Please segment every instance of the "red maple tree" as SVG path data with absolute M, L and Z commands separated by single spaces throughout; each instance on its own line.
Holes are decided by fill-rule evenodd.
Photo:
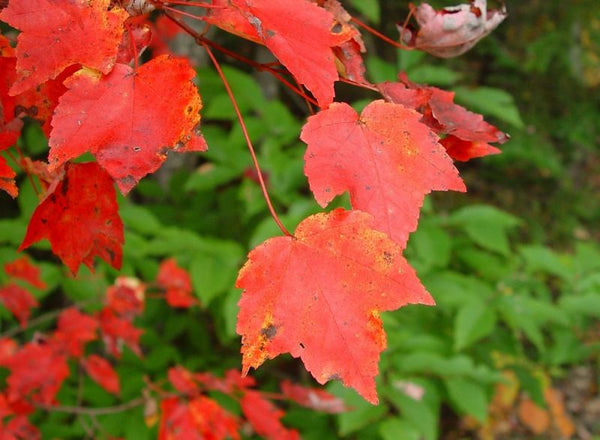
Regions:
M 431 191 L 466 189 L 452 162 L 499 152 L 491 143 L 505 143 L 507 136 L 478 116 L 453 103 L 453 93 L 413 83 L 402 73 L 396 83 L 373 84 L 367 80 L 360 29 L 373 30 L 348 13 L 338 0 L 214 0 L 210 2 L 145 0 L 10 0 L 1 4 L 0 20 L 19 32 L 16 43 L 0 35 L 0 151 L 14 147 L 26 116 L 40 121 L 49 140 L 48 163 L 23 158 L 18 162 L 31 178 L 37 177 L 43 190 L 19 251 L 47 238 L 53 251 L 75 275 L 82 263 L 92 269 L 97 256 L 119 270 L 122 261 L 123 229 L 116 200 L 115 184 L 124 195 L 161 166 L 168 152 L 204 152 L 208 147 L 200 132 L 201 97 L 192 81 L 196 73 L 187 59 L 164 53 L 160 31 L 174 32 L 147 15 L 155 10 L 204 48 L 224 82 L 238 115 L 267 205 L 283 236 L 269 239 L 251 251 L 235 285 L 243 290 L 236 329 L 242 337 L 242 375 L 284 352 L 300 358 L 320 384 L 337 378 L 372 403 L 378 402 L 375 386 L 379 356 L 387 344 L 379 313 L 411 304 L 435 304 L 402 254 L 410 233 L 416 229 L 423 198 Z M 89 376 L 112 394 L 120 391 L 119 377 L 106 357 L 84 354 L 85 345 L 97 339 L 103 341 L 109 354 L 118 359 L 125 344 L 140 356 L 139 330 L 132 319 L 143 310 L 145 284 L 121 278 L 108 290 L 105 307 L 91 315 L 72 308 L 61 313 L 56 330 L 19 348 L 10 340 L 3 340 L 0 364 L 9 370 L 7 389 L 0 394 L 0 423 L 13 439 L 35 430 L 24 418 L 37 407 L 56 405 L 55 396 L 69 372 L 67 362 L 76 357 Z M 299 136 L 306 143 L 305 174 L 316 201 L 324 208 L 337 194 L 349 192 L 352 211 L 338 210 L 305 218 L 292 235 L 281 223 L 271 203 L 244 121 L 212 50 L 216 50 L 270 73 L 305 100 L 312 111 Z M 235 373 L 223 379 L 178 369 L 168 375 L 178 394 L 161 397 L 160 438 L 237 438 L 240 421 L 205 393 L 214 389 L 234 396 L 255 432 L 270 438 L 298 438 L 280 423 L 281 411 L 248 380 Z M 506 11 L 486 11 L 485 1 L 476 0 L 455 10 L 434 10 L 427 4 L 412 10 L 421 30 L 402 29 L 402 49 L 418 48 L 443 57 L 462 54 L 503 20 Z M 0 299 L 24 327 L 36 302 L 18 279 L 39 287 L 37 272 L 23 259 L 4 267 L 11 280 L 0 288 Z M 261 65 L 213 42 L 187 24 L 181 18 L 190 17 L 266 47 L 278 62 Z M 155 283 L 172 307 L 194 306 L 189 275 L 171 259 L 163 262 Z M 336 102 L 334 85 L 338 80 L 382 94 L 359 114 L 348 103 Z M 312 408 L 343 408 L 332 396 L 317 391 L 310 394 L 287 384 L 283 395 Z M 0 188 L 15 198 L 19 194 L 14 172 L 0 156 Z M 142 64 L 140 53 L 153 44 L 156 49 Z M 96 159 L 93 163 L 75 161 L 86 151 Z M 177 5 L 195 7 L 199 12 L 177 9 Z

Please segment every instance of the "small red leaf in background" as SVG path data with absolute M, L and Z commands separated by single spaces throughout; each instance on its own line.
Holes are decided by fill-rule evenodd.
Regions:
M 115 284 L 107 289 L 106 296 L 107 307 L 119 315 L 125 315 L 126 317 L 131 318 L 142 313 L 144 309 L 145 293 L 146 286 L 139 279 L 131 277 L 120 276 L 115 280 Z
M 473 0 L 469 3 L 448 7 L 436 11 L 428 3 L 423 3 L 416 8 L 411 4 L 412 13 L 415 17 L 420 28 L 414 33 L 405 29 L 401 31 L 401 38 L 406 44 L 429 53 L 435 56 L 445 58 L 454 57 L 462 54 L 469 50 L 480 40 L 496 28 L 508 16 L 504 7 L 497 10 L 487 10 L 487 0 Z
M 37 428 L 29 422 L 28 418 L 24 415 L 15 415 L 3 428 L 1 419 L 0 421 L 0 431 L 2 431 L 2 435 L 0 439 L 5 440 L 37 440 L 41 439 L 41 434 Z
M 0 365 L 4 365 L 4 361 L 8 359 L 13 356 L 16 352 L 18 348 L 17 343 L 13 339 L 2 337 L 0 340 Z
M 11 277 L 24 280 L 34 287 L 41 289 L 45 289 L 46 285 L 40 278 L 40 269 L 32 264 L 28 258 L 24 256 L 12 262 L 4 264 L 5 273 Z
M 377 100 L 365 107 L 360 116 L 347 103 L 337 103 L 309 118 L 301 133 L 301 138 L 308 146 L 305 156 L 305 173 L 317 201 L 323 208 L 336 196 L 348 190 L 353 208 L 370 213 L 374 218 L 373 227 L 387 234 L 401 246 L 405 246 L 409 234 L 416 229 L 422 203 L 426 194 L 434 190 L 448 190 L 465 191 L 465 187 L 450 157 L 438 142 L 438 138 L 427 126 L 420 122 L 421 114 L 400 105 Z
M 82 361 L 83 366 L 90 377 L 109 393 L 118 394 L 120 393 L 120 385 L 119 378 L 112 366 L 107 360 L 97 355 L 92 354 Z
M 0 156 L 0 189 L 8 193 L 11 197 L 16 198 L 18 194 L 18 189 L 15 183 L 14 178 L 16 177 L 16 173 L 12 169 L 6 162 L 4 158 Z M 18 137 L 18 133 L 17 135 L 13 143 L 15 142 Z M 0 143 L 1 141 L 2 134 L 0 134 Z
M 217 440 L 230 438 L 239 439 L 237 419 L 225 410 L 215 401 L 206 397 L 201 396 L 189 401 L 175 397 L 163 399 L 161 403 L 161 418 L 158 440 L 202 440 L 206 439 Z
M 108 352 L 116 358 L 120 358 L 124 345 L 128 346 L 138 357 L 142 355 L 139 345 L 139 339 L 143 332 L 143 330 L 137 328 L 127 319 L 118 316 L 110 309 L 105 307 L 98 315 L 98 319 L 103 340 Z
M 328 0 L 323 3 L 323 7 L 334 15 L 336 25 L 342 27 L 338 33 L 351 36 L 339 45 L 333 48 L 336 58 L 343 67 L 338 66 L 338 70 L 341 76 L 355 82 L 366 84 L 370 83 L 364 78 L 365 68 L 361 54 L 367 51 L 359 31 L 351 22 L 351 15 L 346 11 L 338 0 Z
M 10 358 L 4 362 L 4 366 L 10 370 L 10 374 L 6 380 L 8 385 L 7 394 L 9 401 L 18 400 L 26 397 L 33 402 L 50 405 L 55 403 L 54 399 L 64 380 L 70 374 L 65 355 L 57 352 L 52 344 L 35 343 L 31 342 L 25 345 Z
M 79 163 L 77 164 L 67 164 L 62 179 L 57 179 L 48 190 L 44 199 L 36 209 L 30 221 L 25 238 L 19 248 L 20 251 L 45 238 L 49 240 L 53 251 L 75 275 L 81 263 L 93 270 L 93 260 L 96 255 L 111 264 L 116 269 L 120 268 L 122 255 L 123 233 L 123 225 L 118 213 L 118 208 L 113 182 L 105 171 L 96 163 Z
M 430 304 L 434 303 L 403 256 L 401 247 L 392 241 L 383 233 L 372 229 L 373 218 L 364 212 L 337 210 L 330 213 L 311 216 L 300 223 L 294 237 L 277 237 L 268 240 L 250 252 L 247 262 L 240 271 L 236 286 L 244 290 L 240 299 L 236 332 L 242 336 L 243 374 L 282 353 L 301 358 L 307 370 L 322 384 L 333 379 L 341 379 L 346 386 L 354 387 L 368 402 L 377 403 L 377 397 L 374 378 L 378 373 L 379 356 L 386 346 L 386 337 L 379 314 L 383 311 L 396 309 L 407 304 Z
M 212 9 L 207 21 L 230 32 L 264 44 L 293 75 L 301 83 L 313 94 L 321 107 L 326 107 L 334 100 L 334 82 L 339 79 L 332 48 L 340 45 L 354 36 L 352 32 L 333 33 L 334 17 L 329 11 L 307 0 L 286 1 L 282 0 L 232 0 L 224 3 L 229 7 Z M 246 24 L 242 18 L 246 18 Z
M 378 84 L 378 88 L 387 101 L 403 105 L 418 111 L 423 115 L 421 121 L 439 135 L 446 135 L 440 142 L 454 160 L 463 161 L 492 154 L 497 154 L 501 151 L 487 143 L 494 142 L 502 144 L 508 140 L 508 135 L 502 132 L 492 125 L 486 122 L 481 115 L 468 111 L 463 107 L 454 103 L 454 93 L 442 90 L 436 87 L 419 85 L 412 82 L 408 79 L 405 73 L 398 74 L 399 82 Z
M 189 396 L 195 395 L 199 393 L 200 389 L 197 383 L 193 373 L 186 369 L 181 366 L 176 366 L 168 370 L 168 378 L 171 383 L 176 390 L 180 392 Z
M 20 323 L 21 327 L 25 328 L 31 312 L 31 307 L 38 307 L 38 302 L 27 290 L 20 286 L 13 283 L 11 283 L 4 286 L 0 287 L 0 300 L 4 305 L 15 317 Z
M 153 34 L 150 24 L 142 22 L 140 24 L 128 22 L 121 42 L 119 46 L 116 62 L 123 64 L 130 64 L 140 57 L 145 50 L 150 44 L 153 39 Z M 135 44 L 135 52 L 133 49 L 133 44 Z
M 53 335 L 53 339 L 56 345 L 61 347 L 65 352 L 74 357 L 79 357 L 83 354 L 84 348 L 87 343 L 97 339 L 98 322 L 96 318 L 82 313 L 75 308 L 68 308 L 61 312 L 57 321 L 57 328 Z
M 66 68 L 74 64 L 81 64 L 98 70 L 105 74 L 111 70 L 116 60 L 117 50 L 123 34 L 123 23 L 129 15 L 124 10 L 115 5 L 109 9 L 110 0 L 11 0 L 8 7 L 0 12 L 0 19 L 23 32 L 19 33 L 16 51 L 18 80 L 11 88 L 11 94 L 16 95 L 57 76 Z
M 282 392 L 285 397 L 305 407 L 311 408 L 315 410 L 330 413 L 340 413 L 348 411 L 343 400 L 333 395 L 322 389 L 305 387 L 295 384 L 288 380 L 281 381 L 280 387 Z
M 180 268 L 175 260 L 171 258 L 166 260 L 161 263 L 157 277 L 157 284 L 166 290 L 166 300 L 169 305 L 173 307 L 189 307 L 197 304 L 197 300 L 191 296 L 192 290 L 192 286 L 190 277 L 186 270 Z
M 190 80 L 196 75 L 187 60 L 163 55 L 148 62 L 135 71 L 130 66 L 117 64 L 109 75 L 103 76 L 89 69 L 82 69 L 64 82 L 69 90 L 62 96 L 53 116 L 49 158 L 51 171 L 68 160 L 75 158 L 87 151 L 95 155 L 98 162 L 116 182 L 123 194 L 129 192 L 143 176 L 158 170 L 170 150 L 182 152 L 207 150 L 204 139 L 194 132 L 200 120 L 201 101 L 197 88 Z
M 284 413 L 282 410 L 276 407 L 259 392 L 255 391 L 247 391 L 243 396 L 240 403 L 244 415 L 250 423 L 256 434 L 268 439 L 279 440 L 289 439 L 289 440 L 301 438 L 296 430 L 289 430 L 282 425 L 280 420 Z

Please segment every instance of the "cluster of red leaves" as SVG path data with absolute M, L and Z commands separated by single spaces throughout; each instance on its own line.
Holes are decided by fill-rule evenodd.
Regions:
M 240 439 L 239 430 L 247 423 L 255 433 L 263 438 L 279 440 L 300 438 L 297 431 L 287 429 L 280 420 L 285 413 L 271 402 L 271 398 L 288 399 L 308 408 L 331 413 L 344 412 L 346 408 L 341 400 L 324 391 L 305 387 L 286 381 L 281 382 L 281 395 L 276 395 L 253 389 L 256 384 L 252 378 L 242 376 L 238 370 L 228 370 L 223 378 L 218 378 L 209 373 L 193 373 L 180 366 L 169 369 L 168 379 L 180 395 L 167 397 L 161 401 L 162 416 L 160 421 L 159 440 L 204 438 L 209 439 Z M 227 394 L 240 403 L 243 420 L 221 407 L 217 401 L 209 397 L 206 393 L 214 391 Z
M 31 307 L 35 307 L 39 304 L 26 287 L 27 285 L 32 286 L 38 289 L 43 289 L 47 286 L 40 278 L 40 270 L 36 266 L 32 265 L 27 257 L 22 257 L 14 261 L 4 265 L 4 271 L 8 275 L 9 279 L 7 283 L 0 287 L 0 301 L 15 317 L 18 320 L 22 327 L 26 327 L 31 311 Z M 19 280 L 26 283 L 19 284 Z
M 297 84 L 306 88 L 320 108 L 304 125 L 300 138 L 306 143 L 305 172 L 317 202 L 324 207 L 337 195 L 348 191 L 353 209 L 310 216 L 298 225 L 294 236 L 272 238 L 252 251 L 235 284 L 243 290 L 236 331 L 242 336 L 243 373 L 282 353 L 300 357 L 320 384 L 337 377 L 371 402 L 377 402 L 374 377 L 378 374 L 378 359 L 387 342 L 379 314 L 409 304 L 434 304 L 401 253 L 411 232 L 415 230 L 424 197 L 433 190 L 466 190 L 453 162 L 498 152 L 489 142 L 503 143 L 508 137 L 480 117 L 453 103 L 453 95 L 436 88 L 413 84 L 402 74 L 398 83 L 372 84 L 366 79 L 361 35 L 352 18 L 338 0 L 213 0 L 200 20 L 267 47 Z M 21 31 L 15 50 L 0 39 L 2 119 L 0 123 L 0 150 L 14 144 L 25 115 L 41 120 L 48 133 L 50 149 L 47 166 L 23 161 L 23 167 L 49 185 L 30 223 L 21 250 L 46 237 L 53 250 L 75 274 L 82 263 L 91 268 L 96 255 L 118 268 L 122 257 L 123 226 L 118 215 L 113 183 L 126 195 L 142 177 L 159 169 L 168 152 L 204 151 L 207 147 L 197 128 L 200 120 L 201 99 L 191 81 L 195 74 L 187 60 L 159 54 L 139 67 L 139 53 L 149 46 L 160 47 L 152 35 L 160 32 L 159 23 L 144 22 L 143 14 L 154 8 L 174 9 L 161 1 L 57 0 L 11 0 L 0 13 L 0 19 Z M 426 4 L 412 10 L 421 29 L 407 38 L 410 45 L 440 56 L 452 56 L 464 52 L 495 27 L 505 16 L 505 11 L 487 11 L 485 0 L 473 0 L 471 4 L 435 11 Z M 109 352 L 117 355 L 123 342 L 136 350 L 138 335 L 121 313 L 109 308 L 97 315 Z M 157 283 L 165 289 L 168 302 L 175 306 L 193 305 L 189 281 L 181 277 L 172 262 L 165 262 Z M 381 93 L 383 100 L 375 100 L 358 115 L 348 104 L 335 102 L 334 82 L 345 80 Z M 0 187 L 15 197 L 14 172 L 0 160 Z M 70 161 L 89 151 L 97 162 L 78 165 Z M 69 25 L 76 18 L 78 26 Z
M 97 354 L 85 355 L 87 344 L 96 341 L 103 341 L 105 353 L 119 360 L 125 345 L 137 355 L 142 356 L 139 339 L 143 331 L 135 327 L 133 320 L 144 312 L 146 286 L 138 278 L 120 277 L 106 290 L 104 306 L 97 312 L 89 314 L 72 307 L 62 311 L 57 319 L 56 329 L 45 335 L 37 335 L 33 341 L 19 347 L 16 341 L 8 338 L 0 338 L 0 366 L 9 370 L 6 389 L 0 392 L 0 427 L 18 438 L 36 438 L 32 437 L 18 437 L 20 430 L 25 429 L 38 432 L 28 424 L 26 417 L 40 405 L 49 406 L 57 404 L 54 397 L 69 374 L 68 362 L 75 359 L 89 376 L 107 391 L 116 395 L 120 393 L 119 378 L 111 363 L 104 357 Z M 16 283 L 22 281 L 39 289 L 45 289 L 45 284 L 40 278 L 40 269 L 23 257 L 5 265 L 4 269 L 9 278 L 8 284 L 0 288 L 0 299 L 25 328 L 32 307 L 37 306 L 37 302 L 29 292 Z M 161 288 L 166 275 L 174 273 L 174 285 L 189 284 L 189 275 L 171 260 L 166 260 L 161 266 L 156 282 Z M 169 294 L 165 292 L 165 298 L 170 305 Z M 6 423 L 2 419 L 11 416 L 10 422 Z

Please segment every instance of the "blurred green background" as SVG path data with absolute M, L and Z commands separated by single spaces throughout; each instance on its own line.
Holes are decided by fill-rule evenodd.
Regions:
M 600 439 L 600 245 L 600 2 L 596 1 L 506 1 L 510 17 L 472 50 L 457 59 L 443 60 L 418 52 L 401 52 L 365 34 L 368 69 L 371 81 L 393 80 L 404 69 L 412 81 L 456 91 L 456 101 L 512 135 L 500 155 L 458 164 L 469 191 L 465 194 L 437 193 L 427 199 L 417 233 L 412 234 L 406 254 L 437 302 L 437 308 L 409 307 L 384 315 L 389 347 L 382 355 L 378 385 L 381 403 L 374 407 L 335 382 L 327 389 L 345 399 L 354 410 L 334 417 L 285 404 L 285 422 L 308 439 L 341 438 L 397 440 L 483 438 L 535 439 L 560 438 Z M 220 372 L 240 366 L 239 339 L 234 330 L 239 294 L 232 284 L 249 248 L 278 233 L 251 172 L 251 162 L 232 108 L 218 76 L 199 59 L 198 81 L 203 101 L 203 132 L 211 149 L 198 160 L 186 155 L 170 161 L 157 175 L 144 179 L 129 198 L 120 200 L 126 231 L 123 273 L 153 280 L 161 258 L 172 256 L 190 272 L 201 307 L 182 312 L 164 307 L 162 302 L 150 299 L 138 326 L 143 328 L 144 361 L 127 352 L 117 369 L 126 384 L 121 399 L 137 397 L 143 385 L 143 373 L 158 381 L 174 363 L 196 371 Z M 293 230 L 298 222 L 319 209 L 309 193 L 303 170 L 304 145 L 297 139 L 307 109 L 262 75 L 235 64 L 225 68 L 267 177 L 269 190 L 287 228 Z M 70 278 L 42 243 L 30 253 L 42 267 L 47 289 L 35 292 L 42 305 L 37 315 L 76 302 L 90 310 L 117 274 L 102 263 L 94 274 L 83 271 L 78 279 Z M 23 175 L 19 181 L 21 195 L 16 203 L 4 194 L 0 195 L 0 262 L 13 261 L 37 199 Z M 394 38 L 408 10 L 406 2 L 351 0 L 344 3 L 364 21 Z M 314 385 L 299 361 L 283 356 L 253 372 L 263 390 L 274 389 L 283 377 Z M 107 434 L 134 439 L 156 438 L 156 427 L 146 428 L 141 408 L 133 412 L 103 416 L 101 421 Z M 83 430 L 70 415 L 55 413 L 37 420 L 45 438 L 81 438 Z M 28 126 L 20 145 L 27 154 L 44 159 L 48 146 L 37 125 Z M 249 56 L 262 56 L 261 49 L 219 34 L 213 38 Z M 99 387 L 86 387 L 86 401 L 106 406 L 118 402 Z M 0 323 L 3 333 L 17 325 L 8 312 L 0 307 Z M 363 92 L 340 86 L 338 95 L 361 102 Z M 18 335 L 24 342 L 44 328 L 44 324 Z M 59 398 L 65 405 L 76 397 L 66 386 Z M 343 207 L 348 203 L 343 196 L 334 202 Z M 449 6 L 448 2 L 435 1 L 435 6 Z

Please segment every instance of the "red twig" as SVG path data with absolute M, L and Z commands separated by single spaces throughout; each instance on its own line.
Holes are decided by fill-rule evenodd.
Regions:
M 28 169 L 24 168 L 21 164 L 20 160 L 23 161 L 24 157 L 19 147 L 15 144 L 15 148 L 19 156 L 20 162 L 14 158 L 12 154 L 8 151 L 4 151 L 7 155 L 15 164 L 19 168 L 24 171 L 38 199 L 41 198 L 41 191 L 38 189 L 32 176 Z
M 134 59 L 134 70 L 137 72 L 139 66 L 138 59 L 138 53 L 136 44 L 132 29 L 128 22 L 125 25 L 129 34 L 129 41 L 133 55 Z
M 161 9 L 175 13 L 177 13 L 190 18 L 197 20 L 204 20 L 204 16 L 201 16 L 193 14 L 174 8 L 164 5 L 161 8 Z
M 354 23 L 363 28 L 375 36 L 395 47 L 405 50 L 412 50 L 413 48 L 397 42 L 384 35 L 375 29 L 367 25 L 361 21 L 354 17 L 350 18 Z
M 346 78 L 341 77 L 340 76 L 339 81 L 358 87 L 359 87 L 377 92 L 379 92 L 378 88 L 374 85 L 369 83 L 359 83 Z
M 242 116 L 230 86 L 218 62 L 209 47 L 205 42 L 201 42 L 219 75 L 223 83 L 234 108 L 250 153 L 258 178 L 261 189 L 269 210 L 275 222 L 285 236 L 293 236 L 285 227 L 280 220 L 271 202 L 256 155 Z

